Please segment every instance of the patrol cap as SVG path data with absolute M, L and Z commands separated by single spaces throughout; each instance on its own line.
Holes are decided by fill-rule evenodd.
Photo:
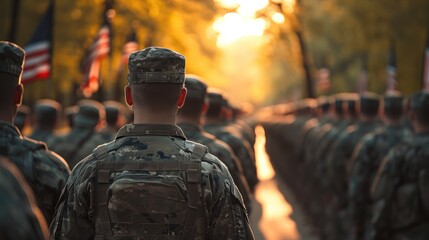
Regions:
M 213 88 L 208 88 L 208 93 L 207 93 L 210 105 L 212 106 L 213 105 L 223 106 L 224 102 L 223 94 L 221 90 Z
M 20 77 L 23 71 L 24 62 L 25 56 L 25 52 L 22 48 L 15 44 L 10 42 L 4 41 L 0 41 L 0 72 L 2 72 L 10 74 L 15 76 Z
M 100 103 L 96 101 L 87 99 L 83 100 L 80 100 L 77 105 L 78 105 L 78 111 L 74 119 L 74 123 L 76 126 L 87 127 L 95 127 L 101 119 L 105 119 L 105 110 L 104 106 Z
M 187 98 L 190 98 L 204 100 L 207 94 L 207 86 L 204 82 L 199 76 L 191 74 L 186 74 L 185 77 L 185 86 L 187 89 Z
M 411 96 L 411 107 L 410 105 L 411 111 L 412 111 L 416 113 L 417 117 L 420 121 L 424 121 L 425 123 L 429 123 L 429 92 L 423 91 L 421 91 Z
M 360 112 L 365 115 L 370 116 L 376 116 L 378 113 L 379 106 L 380 102 L 380 98 L 378 94 L 370 92 L 366 92 L 362 94 L 360 98 Z
M 134 52 L 130 55 L 128 63 L 129 68 L 128 81 L 131 84 L 144 84 L 155 83 L 178 84 L 183 84 L 185 76 L 185 57 L 179 53 L 178 53 L 166 48 L 156 47 L 150 47 Z
M 398 91 L 387 91 L 384 97 L 384 113 L 387 117 L 392 118 L 397 118 L 402 116 L 404 107 L 402 94 Z
M 106 122 L 110 125 L 116 125 L 120 115 L 123 115 L 125 110 L 125 106 L 121 103 L 116 101 L 110 100 L 108 101 L 104 101 L 103 104 L 105 106 L 106 116 Z
M 62 108 L 60 104 L 57 101 L 49 99 L 41 99 L 36 102 L 35 107 L 35 114 L 36 120 L 38 123 L 50 125 L 54 125 L 56 122 L 58 117 L 58 113 L 60 112 Z

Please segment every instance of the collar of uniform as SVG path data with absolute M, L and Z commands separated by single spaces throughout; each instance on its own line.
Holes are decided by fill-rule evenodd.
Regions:
M 175 125 L 163 124 L 126 124 L 119 130 L 116 136 L 116 140 L 118 138 L 129 136 L 140 136 L 149 135 L 168 136 L 177 137 L 186 140 L 185 134 L 183 132 L 181 128 Z
M 21 134 L 17 127 L 7 122 L 1 121 L 0 122 L 0 132 L 4 134 L 15 135 L 21 137 L 23 136 Z
M 179 123 L 178 126 L 186 133 L 192 131 L 201 132 L 202 130 L 203 129 L 199 126 L 195 124 L 187 123 Z

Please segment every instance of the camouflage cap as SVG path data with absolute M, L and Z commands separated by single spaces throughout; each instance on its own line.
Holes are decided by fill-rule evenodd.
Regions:
M 422 112 L 429 112 L 429 92 L 424 91 L 420 91 L 412 96 L 411 99 L 411 109 L 415 111 Z
M 56 101 L 49 99 L 41 99 L 36 102 L 35 107 L 35 113 L 36 121 L 40 123 L 53 124 L 57 121 L 58 115 L 61 110 L 62 109 L 61 104 Z
M 113 125 L 116 124 L 120 116 L 125 114 L 125 109 L 126 109 L 125 105 L 119 102 L 111 100 L 107 100 L 109 101 L 104 101 L 103 104 L 105 106 L 106 116 L 106 120 L 109 125 Z
M 3 72 L 11 74 L 19 77 L 22 74 L 25 56 L 25 52 L 22 48 L 15 44 L 10 42 L 4 41 L 0 41 L 0 72 Z
M 101 119 L 105 120 L 105 110 L 104 106 L 100 103 L 96 101 L 87 99 L 83 100 L 80 100 L 77 105 L 79 109 L 76 115 L 74 120 L 74 124 L 77 126 L 86 127 L 94 127 L 98 124 Z
M 208 94 L 209 104 L 212 105 L 223 105 L 224 103 L 224 99 L 222 91 L 218 89 L 210 88 L 208 90 Z
M 380 103 L 380 97 L 378 94 L 370 92 L 364 92 L 360 97 L 360 112 L 365 115 L 371 115 L 369 116 L 377 115 Z
M 190 74 L 185 75 L 185 86 L 187 89 L 187 98 L 202 99 L 204 99 L 207 95 L 207 86 L 204 82 L 199 76 Z
M 386 93 L 384 97 L 384 114 L 389 117 L 397 117 L 401 116 L 404 108 L 404 101 L 403 97 L 401 93 L 397 91 L 390 91 Z
M 132 53 L 129 58 L 129 67 L 128 82 L 131 84 L 164 83 L 169 84 L 184 84 L 185 66 L 185 57 L 179 53 L 178 53 L 166 48 L 154 47 L 148 47 L 143 50 L 137 51 Z

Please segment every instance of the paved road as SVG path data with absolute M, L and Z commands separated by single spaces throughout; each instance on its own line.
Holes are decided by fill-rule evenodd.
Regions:
M 258 177 L 260 181 L 255 191 L 255 200 L 252 207 L 252 213 L 250 217 L 256 239 L 261 240 L 319 240 L 311 233 L 311 227 L 307 223 L 304 215 L 303 215 L 299 205 L 292 194 L 284 183 L 277 177 L 276 177 L 268 156 L 265 151 L 265 135 L 262 127 L 257 127 L 256 130 L 257 137 L 255 146 L 255 150 L 258 172 Z

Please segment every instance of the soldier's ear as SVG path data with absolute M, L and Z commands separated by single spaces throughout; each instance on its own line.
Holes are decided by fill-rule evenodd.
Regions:
M 182 106 L 184 105 L 187 93 L 187 90 L 184 86 L 181 90 L 181 91 L 177 105 L 178 108 L 184 107 Z
M 18 84 L 18 86 L 16 88 L 14 98 L 14 104 L 15 104 L 19 107 L 22 103 L 23 96 L 24 90 L 23 86 L 22 84 Z
M 133 102 L 132 97 L 131 89 L 128 85 L 124 87 L 125 99 L 126 102 L 129 107 L 132 107 L 133 106 Z

